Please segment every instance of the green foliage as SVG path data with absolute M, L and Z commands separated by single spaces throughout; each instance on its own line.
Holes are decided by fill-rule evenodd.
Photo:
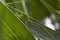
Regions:
M 50 17 L 52 13 L 53 14 L 54 14 L 56 18 L 56 22 L 60 23 L 60 16 L 59 12 L 56 12 L 60 10 L 60 5 L 59 7 L 60 3 L 60 2 L 59 2 L 56 0 L 5 0 L 5 2 L 1 1 L 0 2 L 0 30 L 1 34 L 0 32 L 1 37 L 0 35 L 0 40 L 35 40 L 34 36 L 39 37 L 37 38 L 42 38 L 44 40 L 60 40 L 59 36 L 60 38 L 60 31 L 59 33 L 60 29 L 55 31 L 49 28 L 43 24 L 42 25 L 43 21 L 42 20 L 47 17 Z M 41 22 L 38 21 L 39 19 L 40 21 Z
M 10 10 L 2 3 L 0 1 L 0 19 L 2 22 L 2 26 L 0 26 L 4 29 L 2 29 L 3 35 L 2 33 L 3 37 L 3 40 L 35 40 L 31 33 L 29 32 L 27 27 L 25 27 L 27 26 L 23 24 L 25 23 L 21 23 L 23 22 L 18 18 L 16 14 L 15 14 Z M 4 9 L 4 10 L 3 11 L 3 9 Z M 1 40 L 1 39 L 0 38 L 0 40 Z

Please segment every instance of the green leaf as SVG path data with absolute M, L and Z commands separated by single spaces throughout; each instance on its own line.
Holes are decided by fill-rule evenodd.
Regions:
M 45 1 L 44 0 L 40 0 L 43 5 L 51 12 L 49 13 L 53 13 L 56 17 L 57 22 L 60 24 L 60 13 L 56 11 L 59 11 L 57 10 L 50 5 Z M 56 31 L 59 32 L 60 32 L 60 28 Z M 60 25 L 59 24 L 59 26 L 60 26 Z
M 43 19 L 48 16 L 50 16 L 50 14 L 48 10 L 46 8 L 39 0 L 32 0 L 30 1 L 30 5 L 31 9 L 30 7 L 31 15 L 32 17 L 38 20 L 39 19 Z
M 2 22 L 2 26 L 1 26 L 3 30 L 2 33 L 3 31 L 3 40 L 36 40 L 34 38 L 26 26 L 27 25 L 24 25 L 20 19 L 8 8 L 4 5 L 5 4 L 0 2 L 0 19 Z M 4 10 L 3 11 L 3 9 L 4 9 Z
M 6 3 L 15 8 L 15 7 L 14 3 L 13 2 L 12 4 L 13 0 L 5 0 L 5 4 Z M 10 7 L 9 7 L 11 10 L 15 12 L 15 10 Z
M 56 9 L 58 8 L 56 7 L 58 2 L 58 0 L 45 0 L 47 3 Z
M 55 10 L 57 9 L 55 9 L 45 1 L 44 0 L 40 0 L 40 2 L 51 12 L 49 13 L 53 13 L 58 19 L 60 16 L 60 14 Z
M 60 6 L 58 5 L 60 5 L 60 1 L 58 0 L 45 0 L 47 3 L 57 10 L 60 10 Z
M 28 13 L 27 7 L 26 7 L 25 0 L 14 0 L 14 1 L 9 2 L 7 0 L 8 4 L 15 4 L 9 8 L 13 7 L 11 10 L 14 9 L 16 11 L 16 8 L 19 12 L 20 13 L 21 10 L 21 12 L 24 11 L 25 14 L 21 18 L 22 18 L 22 20 L 24 20 L 24 23 L 26 23 L 25 25 L 23 23 L 21 23 L 21 20 L 18 18 L 18 15 L 17 15 L 13 13 L 13 14 L 10 12 L 10 10 L 7 9 L 6 7 L 3 7 L 3 9 L 5 9 L 5 11 L 2 11 L 2 9 L 0 11 L 2 11 L 0 14 L 1 14 L 1 18 L 0 18 L 3 23 L 2 23 L 3 24 L 2 27 L 3 27 L 3 35 L 5 36 L 3 38 L 6 39 L 6 40 L 9 39 L 9 40 L 35 40 L 34 37 L 31 35 L 30 32 L 28 31 L 30 28 L 31 32 L 34 34 L 34 36 L 36 36 L 36 37 L 38 36 L 40 38 L 44 39 L 44 40 L 59 40 L 60 38 L 59 37 L 60 37 L 60 33 L 57 32 L 56 31 L 54 31 L 44 25 L 36 21 L 37 20 L 41 19 L 41 20 L 48 16 L 49 17 L 52 12 L 56 16 L 57 19 L 60 20 L 59 18 L 60 18 L 60 14 L 58 14 L 58 12 L 56 11 L 57 8 L 59 10 L 59 7 L 58 6 L 60 5 L 58 4 L 57 0 L 30 0 L 30 11 L 31 11 L 31 15 L 30 16 L 26 14 Z M 29 27 L 29 29 L 27 31 L 26 28 L 25 28 L 26 26 L 25 25 L 27 25 L 27 27 Z M 27 38 L 29 34 L 29 38 Z M 33 17 L 34 19 L 30 18 Z M 0 8 L 2 8 L 3 5 Z M 57 6 L 57 4 L 59 5 Z M 18 13 L 17 11 L 16 13 Z M 21 14 L 23 14 L 22 12 Z M 33 20 L 36 19 L 36 20 Z M 20 1 L 18 2 L 18 1 Z M 21 1 L 23 1 L 21 2 Z M 22 10 L 22 9 L 24 9 Z M 30 17 L 30 16 L 32 16 Z M 18 25 L 18 27 L 17 26 Z M 24 25 L 22 26 L 22 25 Z M 19 29 L 17 30 L 17 29 Z M 5 31 L 5 30 L 7 30 Z M 15 8 L 15 9 L 14 9 Z M 8 12 L 9 11 L 9 12 Z M 4 14 L 3 14 L 4 13 Z M 6 15 L 7 14 L 7 15 Z M 17 18 L 16 18 L 17 17 Z M 17 18 L 18 18 L 18 19 Z M 20 20 L 20 21 L 19 20 Z M 59 22 L 60 22 L 60 21 Z M 24 27 L 23 26 L 24 26 Z M 26 31 L 25 30 L 26 30 Z M 26 33 L 26 34 L 25 34 Z M 23 34 L 24 34 L 24 35 Z M 27 36 L 26 35 L 27 35 Z
M 12 2 L 16 2 L 18 3 L 14 3 L 16 9 L 21 10 L 19 11 L 24 11 L 22 1 L 20 0 L 15 0 Z
M 24 11 L 23 7 L 22 0 L 12 0 L 14 1 L 10 0 L 12 1 L 7 0 L 9 1 L 5 0 L 8 1 L 6 3 L 10 5 L 14 5 L 10 7 L 13 7 L 21 11 Z
M 38 22 L 35 23 L 31 23 L 30 25 L 29 23 L 26 23 L 26 25 L 28 25 L 29 28 L 29 27 L 33 34 L 44 39 L 44 40 L 59 40 L 60 39 L 59 37 L 60 37 L 60 34 L 55 31 L 54 31 L 39 23 L 38 25 Z M 23 17 L 25 19 L 26 18 L 25 16 Z M 27 18 L 25 22 L 27 21 Z M 35 22 L 35 21 L 32 21 L 32 22 Z M 38 19 L 38 16 L 37 16 Z M 44 16 L 44 17 L 46 17 Z M 35 11 L 36 12 L 36 11 Z M 33 14 L 33 13 L 32 14 Z M 28 24 L 29 24 L 29 25 Z
M 44 25 L 33 19 L 30 19 L 33 21 L 30 23 L 28 23 L 28 25 L 30 29 L 34 35 L 41 38 L 45 40 L 60 40 L 60 39 L 59 36 L 60 38 L 60 33 L 57 32 L 52 30 L 52 29 L 49 28 Z

